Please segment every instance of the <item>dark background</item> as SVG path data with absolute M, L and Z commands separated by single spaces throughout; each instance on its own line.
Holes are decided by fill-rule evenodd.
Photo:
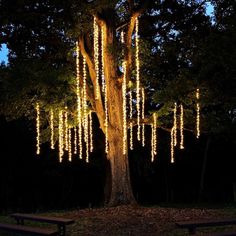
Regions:
M 94 151 L 90 156 L 89 164 L 75 156 L 71 163 L 64 159 L 62 164 L 58 162 L 58 150 L 51 151 L 48 143 L 42 145 L 40 157 L 36 155 L 35 138 L 35 126 L 34 121 L 29 121 L 24 119 L 7 122 L 5 118 L 1 116 L 0 121 L 0 212 L 19 211 L 33 211 L 72 208 L 97 207 L 103 206 L 106 169 L 106 161 L 104 151 L 104 136 L 95 125 Z M 205 151 L 208 136 L 202 135 L 198 141 L 192 133 L 185 133 L 185 150 L 176 150 L 176 160 L 175 164 L 170 164 L 170 138 L 168 133 L 158 129 L 158 142 L 157 155 L 155 161 L 151 164 L 150 147 L 150 129 L 149 126 L 146 130 L 146 144 L 144 148 L 135 141 L 133 151 L 129 153 L 131 176 L 135 198 L 140 204 L 151 205 L 165 203 L 196 203 L 200 201 L 207 203 L 234 203 L 233 185 L 236 181 L 236 173 L 235 146 L 233 142 L 233 138 L 228 135 L 212 136 L 207 154 L 203 193 L 199 199 L 199 189 Z

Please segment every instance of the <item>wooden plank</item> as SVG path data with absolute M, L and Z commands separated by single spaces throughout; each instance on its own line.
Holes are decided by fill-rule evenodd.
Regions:
M 224 232 L 215 232 L 203 234 L 197 234 L 194 236 L 236 236 L 236 231 L 229 232 L 231 231 L 227 232 L 228 231 Z
M 10 215 L 17 220 L 18 219 L 22 219 L 36 221 L 48 223 L 57 224 L 61 224 L 66 225 L 74 223 L 74 220 L 70 219 L 62 218 L 59 217 L 45 216 L 31 214 L 27 214 L 15 213 Z
M 16 232 L 16 233 L 19 232 L 27 234 L 31 234 L 45 236 L 49 236 L 58 235 L 58 231 L 57 230 L 42 228 L 28 226 L 20 225 L 8 224 L 4 223 L 0 223 L 0 229 L 7 231 Z

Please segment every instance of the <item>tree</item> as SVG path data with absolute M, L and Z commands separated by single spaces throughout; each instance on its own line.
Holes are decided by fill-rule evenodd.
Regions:
M 172 122 L 173 105 L 175 101 L 183 102 L 191 111 L 186 116 L 189 121 L 188 125 L 193 127 L 194 108 L 191 108 L 195 105 L 194 92 L 198 83 L 190 78 L 198 72 L 198 63 L 194 61 L 200 55 L 199 50 L 205 38 L 209 33 L 210 21 L 205 15 L 204 1 L 105 1 L 59 1 L 17 1 L 13 4 L 2 0 L 0 9 L 1 31 L 3 35 L 1 42 L 7 43 L 10 50 L 10 67 L 14 73 L 9 74 L 9 69 L 3 68 L 3 79 L 16 89 L 9 89 L 4 100 L 8 101 L 2 108 L 6 114 L 12 114 L 16 109 L 15 117 L 27 114 L 28 117 L 33 115 L 29 110 L 36 101 L 41 101 L 45 110 L 49 111 L 51 107 L 64 107 L 66 103 L 72 114 L 76 108 L 75 65 L 72 51 L 75 51 L 75 42 L 79 40 L 79 47 L 88 67 L 90 81 L 87 87 L 90 107 L 97 115 L 102 130 L 106 135 L 106 121 L 105 97 L 100 88 L 97 98 L 96 70 L 94 60 L 94 50 L 92 40 L 92 30 L 94 17 L 96 18 L 96 22 L 103 31 L 104 47 L 104 71 L 107 91 L 108 125 L 107 135 L 109 144 L 107 156 L 111 170 L 111 191 L 108 205 L 129 204 L 135 202 L 130 181 L 128 155 L 123 153 L 123 106 L 122 89 L 123 81 L 127 78 L 127 85 L 132 89 L 136 87 L 134 64 L 134 46 L 132 40 L 137 20 L 140 17 L 141 53 L 143 61 L 141 61 L 143 82 L 149 96 L 154 95 L 154 101 L 150 102 L 150 110 L 158 110 L 159 121 L 158 126 L 170 131 Z M 122 61 L 126 61 L 126 73 L 121 69 Z M 125 32 L 124 43 L 120 41 L 121 31 Z M 151 119 L 145 119 L 140 122 L 151 124 Z M 144 50 L 149 48 L 150 54 Z M 155 88 L 158 93 L 152 93 Z M 13 102 L 9 105 L 9 98 Z M 173 86 L 178 89 L 173 91 Z M 135 125 L 137 120 L 132 120 Z

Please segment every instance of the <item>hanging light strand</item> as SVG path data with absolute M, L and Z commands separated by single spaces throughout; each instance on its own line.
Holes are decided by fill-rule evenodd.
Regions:
M 71 132 L 71 128 L 68 128 L 68 156 L 70 163 L 72 160 L 72 150 L 71 139 L 72 141 Z
M 83 146 L 82 141 L 82 113 L 81 98 L 80 81 L 80 59 L 79 61 L 80 56 L 79 51 L 79 46 L 77 41 L 76 43 L 76 84 L 77 102 L 77 114 L 78 132 L 78 136 L 79 154 L 79 158 L 82 159 L 83 152 L 82 147 Z
M 108 110 L 107 95 L 107 87 L 105 84 L 105 95 L 104 93 L 105 97 L 105 102 L 104 100 L 105 106 L 105 153 L 108 153 L 108 145 L 109 147 L 108 140 Z
M 95 89 L 96 93 L 94 94 L 96 94 L 95 98 L 98 99 L 99 97 L 99 27 L 96 21 L 96 17 L 94 17 L 94 60 L 96 75 L 96 91 Z
M 40 107 L 38 102 L 36 105 L 36 136 L 37 134 L 36 139 L 36 154 L 39 155 L 40 153 Z
M 58 140 L 59 150 L 59 162 L 62 162 L 62 157 L 64 154 L 63 145 L 64 147 L 63 142 L 63 132 L 64 134 L 63 129 L 63 111 L 61 110 L 59 110 L 59 115 L 58 130 L 59 140 L 58 138 L 59 142 Z
M 137 132 L 137 139 L 140 141 L 141 138 L 139 137 L 141 136 L 140 133 L 141 128 L 140 123 L 140 68 L 139 51 L 139 21 L 137 16 L 135 24 L 135 39 L 136 53 L 135 57 L 136 61 L 136 99 L 137 105 L 136 103 L 137 109 L 137 127 L 138 125 Z
M 151 126 L 152 133 L 151 144 L 151 160 L 153 163 L 154 159 L 154 158 L 157 153 L 156 146 L 157 148 L 157 137 L 156 133 L 157 125 L 156 119 L 157 121 L 156 113 L 154 113 L 153 116 L 153 124 Z
M 92 125 L 93 122 L 92 117 L 92 113 L 90 110 L 89 117 L 89 125 L 90 139 L 90 152 L 93 152 L 93 123 Z
M 83 57 L 83 114 L 84 134 L 84 138 L 86 145 L 86 162 L 89 162 L 89 137 L 88 128 L 89 130 L 88 123 L 87 104 L 87 89 L 86 91 L 87 83 L 87 78 L 86 63 L 86 59 L 87 58 Z
M 177 103 L 175 103 L 174 106 L 174 124 L 173 129 L 174 127 L 173 131 L 174 145 L 175 146 L 177 146 Z
M 171 130 L 171 140 L 170 147 L 171 151 L 170 149 L 171 153 L 171 163 L 174 163 L 175 159 L 174 161 L 174 131 L 175 133 L 174 129 L 175 131 L 174 125 Z
M 54 144 L 54 113 L 53 109 L 50 109 L 50 130 L 51 136 L 50 140 L 51 144 L 51 149 L 55 149 Z
M 145 92 L 143 87 L 142 90 L 142 119 L 144 123 L 145 113 Z M 144 148 L 145 144 L 145 126 L 143 122 L 142 127 L 142 145 Z
M 69 142 L 68 135 L 68 114 L 67 107 L 65 107 L 64 116 L 64 148 L 67 152 L 68 150 L 68 146 Z
M 105 62 L 104 63 L 105 58 L 104 60 L 104 54 L 105 46 L 104 48 L 105 41 L 105 37 L 104 26 L 102 26 L 101 29 L 101 58 L 102 56 L 101 65 L 102 63 L 101 67 L 102 73 L 101 72 L 102 84 L 102 92 L 105 93 L 105 73 L 104 68 L 105 70 L 104 66 Z
M 123 103 L 123 154 L 125 155 L 127 152 L 127 120 L 126 103 L 126 92 L 127 88 L 126 83 L 127 82 L 126 79 L 126 61 L 124 61 L 123 64 L 123 82 L 122 87 Z
M 77 141 L 77 127 L 74 127 L 74 154 L 77 154 L 78 150 L 77 149 L 78 144 Z
M 130 110 L 129 108 L 130 114 L 129 112 L 130 124 L 130 150 L 133 150 L 133 122 L 132 124 L 133 113 L 132 98 L 132 92 L 130 89 L 129 96 L 129 104 Z
M 196 107 L 197 111 L 196 122 L 196 133 L 197 131 L 196 137 L 199 138 L 200 136 L 200 105 L 199 101 L 200 95 L 199 89 L 197 89 L 196 94 L 197 103 Z
M 180 149 L 184 149 L 184 132 L 183 134 L 184 130 L 184 111 L 182 103 L 180 106 Z

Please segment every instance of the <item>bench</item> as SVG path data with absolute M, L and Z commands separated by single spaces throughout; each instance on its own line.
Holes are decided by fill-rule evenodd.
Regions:
M 42 236 L 54 236 L 58 235 L 58 231 L 57 230 L 41 228 L 27 226 L 21 225 L 8 224 L 4 223 L 0 223 L 0 229 L 6 231 L 8 231 L 16 233 L 21 233 L 33 235 Z
M 196 232 L 196 228 L 200 227 L 204 227 L 221 226 L 232 225 L 236 225 L 236 219 L 226 219 L 222 220 L 218 219 L 220 220 L 202 220 L 190 221 L 176 222 L 175 225 L 179 228 L 189 229 L 188 230 L 190 235 L 191 234 L 195 234 Z M 235 232 L 232 232 L 225 232 L 225 234 L 223 233 L 219 234 L 215 233 L 209 234 L 207 235 L 225 235 L 229 236 L 232 235 L 236 235 L 236 232 L 235 234 L 231 234 Z
M 42 222 L 52 224 L 56 224 L 58 228 L 58 232 L 60 236 L 65 236 L 66 230 L 66 225 L 73 224 L 75 220 L 62 218 L 49 216 L 44 216 L 29 214 L 13 213 L 15 214 L 11 214 L 11 218 L 12 217 L 16 220 L 18 225 L 24 225 L 24 221 L 26 220 L 33 221 Z

